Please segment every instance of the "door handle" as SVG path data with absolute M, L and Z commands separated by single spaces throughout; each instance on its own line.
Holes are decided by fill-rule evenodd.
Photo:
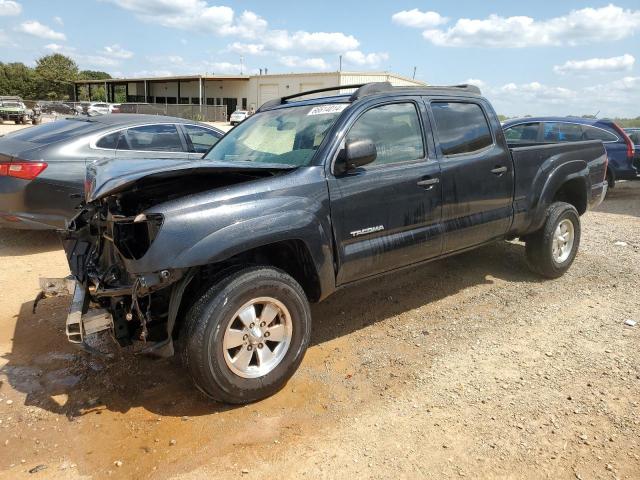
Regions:
M 439 183 L 440 179 L 438 178 L 428 178 L 417 182 L 418 187 L 419 186 L 426 187 L 426 189 L 430 189 L 435 185 Z
M 508 170 L 506 166 L 497 166 L 491 170 L 491 174 L 492 173 L 499 176 L 507 172 L 507 170 Z

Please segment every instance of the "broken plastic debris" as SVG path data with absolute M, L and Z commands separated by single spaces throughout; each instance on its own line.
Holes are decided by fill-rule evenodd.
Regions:
M 625 325 L 632 327 L 636 326 L 637 322 L 633 320 L 629 319 L 624 322 Z

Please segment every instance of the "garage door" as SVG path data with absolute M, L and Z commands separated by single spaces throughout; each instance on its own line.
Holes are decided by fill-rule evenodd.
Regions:
M 261 105 L 270 100 L 275 99 L 279 97 L 279 90 L 277 84 L 269 84 L 265 85 L 260 85 L 259 96 L 259 104 Z

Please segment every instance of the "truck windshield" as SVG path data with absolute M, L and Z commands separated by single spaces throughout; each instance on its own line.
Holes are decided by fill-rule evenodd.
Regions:
M 348 104 L 334 104 L 298 106 L 258 113 L 250 117 L 223 137 L 204 157 L 208 160 L 227 162 L 242 161 L 282 164 L 293 166 L 305 166 L 309 164 L 313 155 L 321 143 L 329 129 Z

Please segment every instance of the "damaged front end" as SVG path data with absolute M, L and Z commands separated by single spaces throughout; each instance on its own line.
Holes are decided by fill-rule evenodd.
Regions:
M 289 168 L 262 166 L 233 166 L 210 163 L 175 162 L 170 164 L 148 160 L 143 169 L 128 162 L 98 163 L 88 169 L 85 206 L 71 222 L 67 230 L 60 234 L 72 276 L 65 279 L 41 279 L 41 291 L 34 305 L 42 298 L 63 294 L 74 295 L 66 326 L 67 335 L 70 342 L 95 353 L 87 339 L 96 333 L 109 331 L 120 346 L 133 348 L 136 353 L 148 353 L 163 357 L 174 355 L 173 334 L 185 290 L 196 274 L 201 282 L 204 275 L 202 265 L 188 264 L 176 268 L 174 260 L 180 250 L 198 240 L 182 233 L 165 235 L 158 246 L 156 241 L 166 222 L 164 207 L 201 194 L 208 195 L 217 189 L 285 173 Z M 215 229 L 213 224 L 199 215 L 208 228 Z
M 142 274 L 130 274 L 126 267 L 126 261 L 140 259 L 153 242 L 163 220 L 160 215 L 143 215 L 127 216 L 119 213 L 118 199 L 114 197 L 89 204 L 61 237 L 73 278 L 61 280 L 41 278 L 42 296 L 50 296 L 65 293 L 73 294 L 73 298 L 66 324 L 66 331 L 69 341 L 91 351 L 96 352 L 86 341 L 89 336 L 102 331 L 110 331 L 120 346 L 142 345 L 137 350 L 164 356 L 174 355 L 171 334 L 181 296 L 186 282 L 184 269 L 166 270 Z M 176 284 L 176 288 L 166 288 Z

